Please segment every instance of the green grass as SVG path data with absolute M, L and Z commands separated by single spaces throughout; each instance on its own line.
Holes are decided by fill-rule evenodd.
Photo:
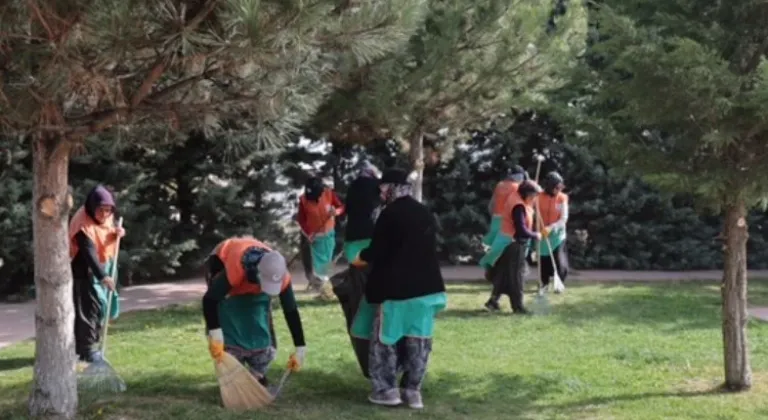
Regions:
M 338 304 L 303 300 L 302 313 L 308 344 L 306 368 L 291 377 L 277 403 L 261 413 L 231 414 L 219 407 L 219 394 L 202 329 L 201 313 L 197 305 L 126 314 L 111 329 L 109 358 L 128 384 L 129 392 L 81 405 L 82 419 L 301 419 L 393 419 L 400 418 L 441 419 L 751 419 L 768 418 L 768 325 L 753 320 L 749 325 L 755 385 L 751 392 L 737 395 L 716 392 L 722 377 L 722 350 L 719 313 L 719 286 L 699 283 L 651 285 L 587 285 L 570 287 L 566 295 L 550 297 L 551 314 L 526 318 L 509 316 L 507 301 L 503 301 L 507 313 L 494 315 L 478 312 L 488 293 L 486 285 L 456 285 L 449 288 L 449 308 L 439 316 L 432 358 L 424 391 L 426 409 L 421 414 L 405 408 L 390 409 L 370 406 L 366 401 L 369 385 L 358 371 Z M 0 352 L 0 418 L 26 418 L 24 406 L 30 383 L 33 344 L 23 343 Z M 269 372 L 274 381 L 279 377 L 292 347 L 283 319 L 278 311 L 279 358 Z M 768 283 L 752 283 L 750 292 L 752 303 L 768 305 Z

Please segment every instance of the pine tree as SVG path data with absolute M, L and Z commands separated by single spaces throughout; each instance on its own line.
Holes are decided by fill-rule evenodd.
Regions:
M 478 1 L 448 1 L 432 0 L 425 23 L 413 37 L 403 52 L 362 69 L 352 84 L 335 96 L 319 115 L 320 121 L 330 123 L 324 130 L 333 138 L 385 137 L 392 136 L 406 145 L 413 166 L 418 173 L 415 196 L 420 199 L 425 159 L 424 138 L 443 143 L 442 149 L 449 149 L 454 140 L 466 135 L 464 129 L 473 128 L 515 106 L 523 107 L 540 99 L 540 89 L 560 84 L 560 73 L 582 48 L 586 24 L 584 8 L 574 1 L 565 13 L 562 1 L 555 2 L 558 13 L 553 13 L 553 4 L 546 2 L 488 0 Z
M 77 404 L 73 359 L 71 283 L 66 233 L 67 219 L 74 199 L 67 192 L 69 153 L 88 136 L 102 134 L 106 142 L 119 134 L 134 141 L 162 138 L 198 128 L 209 135 L 224 131 L 230 144 L 249 149 L 277 145 L 309 118 L 333 87 L 343 82 L 347 73 L 398 48 L 421 20 L 423 0 L 388 0 L 357 2 L 323 0 L 306 4 L 302 1 L 214 0 L 66 0 L 5 1 L 0 12 L 0 67 L 4 76 L 0 89 L 0 126 L 7 134 L 26 136 L 33 155 L 34 181 L 33 216 L 35 279 L 38 306 L 36 320 L 36 368 L 29 405 L 32 417 L 74 418 Z
M 577 74 L 579 94 L 571 99 L 586 115 L 579 128 L 591 134 L 591 141 L 602 146 L 606 154 L 625 167 L 644 173 L 646 179 L 668 190 L 695 194 L 706 207 L 723 211 L 723 231 L 724 267 L 722 293 L 725 387 L 735 391 L 749 389 L 752 383 L 747 334 L 747 269 L 748 209 L 768 198 L 768 189 L 763 181 L 768 169 L 768 128 L 766 124 L 768 89 L 768 4 L 751 0 L 737 0 L 725 3 L 703 3 L 690 0 L 629 1 L 609 7 L 602 5 L 593 12 L 599 33 L 590 52 L 590 66 Z

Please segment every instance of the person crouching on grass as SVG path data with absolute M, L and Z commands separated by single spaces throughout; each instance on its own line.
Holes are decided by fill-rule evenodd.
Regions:
M 365 295 L 354 321 L 351 333 L 357 337 L 370 340 L 369 355 L 369 371 L 372 388 L 369 401 L 377 405 L 394 406 L 405 402 L 413 409 L 423 408 L 421 390 L 432 345 L 432 338 L 435 315 L 446 307 L 445 287 L 436 252 L 437 223 L 431 211 L 423 204 L 411 197 L 411 188 L 406 171 L 389 169 L 381 178 L 381 198 L 385 205 L 376 222 L 370 245 L 362 251 L 352 264 L 359 267 L 370 264 L 370 271 L 365 288 Z M 398 366 L 402 366 L 403 372 L 398 388 L 397 378 Z M 398 352 L 400 346 L 404 351 Z
M 276 356 L 277 344 L 272 321 L 271 297 L 279 296 L 282 310 L 295 346 L 295 351 L 290 357 L 288 368 L 295 371 L 300 369 L 304 361 L 306 347 L 301 319 L 284 257 L 258 240 L 248 237 L 236 237 L 225 240 L 216 246 L 206 263 L 206 280 L 209 286 L 202 300 L 203 310 L 211 357 L 219 362 L 225 350 L 246 365 L 263 386 L 267 386 L 266 371 Z

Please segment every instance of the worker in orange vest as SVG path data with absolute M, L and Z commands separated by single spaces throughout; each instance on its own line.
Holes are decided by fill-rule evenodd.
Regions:
M 319 297 L 325 299 L 331 299 L 333 296 L 329 281 L 336 243 L 335 226 L 335 219 L 344 213 L 344 206 L 333 190 L 325 185 L 321 177 L 311 177 L 305 185 L 305 191 L 299 199 L 298 214 L 298 223 L 302 231 L 301 244 L 301 255 L 309 290 L 319 291 Z
M 538 209 L 543 225 L 550 233 L 547 241 L 542 241 L 540 245 L 541 283 L 542 290 L 547 287 L 556 272 L 564 283 L 569 269 L 566 246 L 566 225 L 569 215 L 569 196 L 563 192 L 565 187 L 563 177 L 558 172 L 549 172 L 542 181 L 544 192 L 538 199 Z M 560 289 L 554 292 L 561 293 Z
M 267 386 L 266 371 L 275 358 L 277 350 L 277 342 L 273 328 L 271 298 L 278 296 L 296 350 L 289 358 L 288 369 L 296 371 L 302 367 L 306 350 L 303 328 L 291 281 L 284 257 L 257 239 L 250 237 L 233 237 L 225 240 L 218 244 L 206 262 L 206 281 L 208 285 L 202 304 L 211 357 L 218 362 L 225 351 L 247 365 L 250 371 L 260 383 Z

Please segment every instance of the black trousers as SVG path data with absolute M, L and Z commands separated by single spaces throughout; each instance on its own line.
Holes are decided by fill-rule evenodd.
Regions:
M 522 244 L 515 242 L 511 242 L 506 248 L 495 264 L 489 274 L 493 284 L 491 299 L 497 301 L 503 293 L 510 297 L 511 306 L 514 311 L 525 311 L 523 302 L 524 278 L 526 267 L 526 263 L 525 259 L 526 249 Z
M 569 265 L 567 255 L 566 243 L 564 241 L 561 245 L 555 248 L 552 254 L 554 257 L 556 267 L 553 267 L 552 258 L 549 256 L 539 256 L 539 260 L 541 264 L 541 283 L 543 286 L 547 286 L 554 275 L 556 269 L 559 277 L 565 283 L 569 269 Z
M 75 312 L 74 329 L 76 352 L 80 359 L 85 359 L 92 352 L 98 349 L 98 344 L 100 340 L 101 328 L 101 303 L 98 298 L 97 292 L 90 278 L 73 278 L 73 296 Z
M 311 244 L 307 238 L 303 235 L 301 235 L 300 244 L 300 252 L 301 260 L 304 271 L 307 281 L 311 284 L 315 280 L 314 275 L 312 256 Z

